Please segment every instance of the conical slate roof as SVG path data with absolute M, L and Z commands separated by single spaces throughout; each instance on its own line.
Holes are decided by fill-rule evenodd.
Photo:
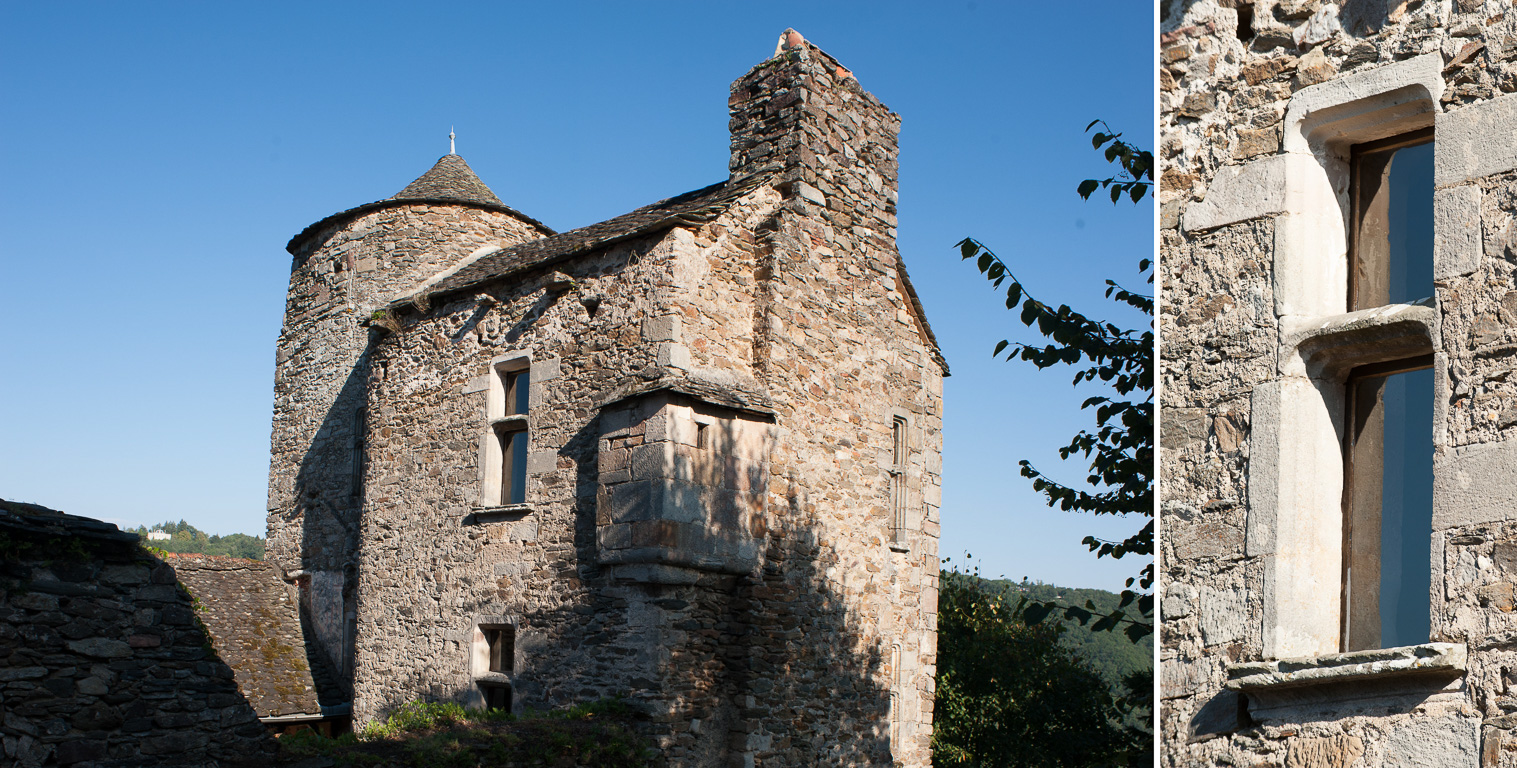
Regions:
M 439 159 L 432 168 L 390 199 L 395 200 L 454 200 L 473 203 L 500 206 L 504 204 L 475 174 L 462 157 L 456 154 L 448 154 Z

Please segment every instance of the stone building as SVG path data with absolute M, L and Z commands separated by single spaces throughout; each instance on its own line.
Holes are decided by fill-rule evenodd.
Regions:
M 294 257 L 285 326 L 278 345 L 268 555 L 302 589 L 312 640 L 345 678 L 358 723 L 416 697 L 519 710 L 620 695 L 647 715 L 649 732 L 671 765 L 929 764 L 935 643 L 942 378 L 948 372 L 895 247 L 898 119 L 832 58 L 787 29 L 775 54 L 732 84 L 730 175 L 721 182 L 562 234 L 505 205 L 452 153 L 395 197 L 327 217 L 290 241 Z
M 1517 13 L 1506 0 L 1256 0 L 1167 0 L 1160 5 L 1162 469 L 1161 730 L 1165 765 L 1408 766 L 1514 766 L 1517 762 L 1517 391 Z

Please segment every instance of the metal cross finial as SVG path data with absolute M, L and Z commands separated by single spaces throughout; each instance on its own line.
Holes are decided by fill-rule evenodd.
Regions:
M 450 127 L 450 131 L 449 135 L 450 143 L 450 150 L 449 154 L 456 154 L 455 143 L 455 136 L 452 125 Z

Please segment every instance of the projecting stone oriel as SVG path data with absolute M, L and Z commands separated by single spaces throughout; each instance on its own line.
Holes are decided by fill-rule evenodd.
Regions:
M 395 200 L 448 200 L 500 206 L 504 204 L 476 175 L 461 156 L 451 153 L 440 158 L 432 168 L 390 199 Z

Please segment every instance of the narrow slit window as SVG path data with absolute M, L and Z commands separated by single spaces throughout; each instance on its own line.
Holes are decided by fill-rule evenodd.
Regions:
M 1351 311 L 1422 300 L 1433 295 L 1433 157 L 1432 128 L 1414 133 L 1354 146 L 1351 153 L 1352 243 L 1349 306 Z
M 524 429 L 509 429 L 502 427 L 498 430 L 502 460 L 500 505 L 525 504 L 527 450 L 527 442 L 528 432 Z
M 1349 651 L 1427 643 L 1430 635 L 1430 603 L 1433 459 L 1432 432 L 1433 373 L 1431 355 L 1359 368 L 1350 374 L 1347 384 L 1347 423 L 1345 446 L 1344 650 Z
M 902 678 L 901 662 L 902 656 L 900 643 L 893 643 L 891 649 L 891 680 L 889 705 L 890 709 L 890 727 L 889 740 L 893 755 L 899 756 L 901 750 L 900 735 L 902 716 L 901 696 Z
M 909 491 L 907 483 L 907 466 L 909 459 L 909 447 L 907 437 L 908 420 L 900 415 L 892 418 L 892 465 L 890 469 L 891 538 L 894 545 L 900 545 L 905 542 Z
M 893 464 L 897 467 L 903 467 L 907 462 L 907 442 L 906 438 L 907 428 L 907 419 L 898 416 L 893 418 L 892 427 L 893 455 Z

